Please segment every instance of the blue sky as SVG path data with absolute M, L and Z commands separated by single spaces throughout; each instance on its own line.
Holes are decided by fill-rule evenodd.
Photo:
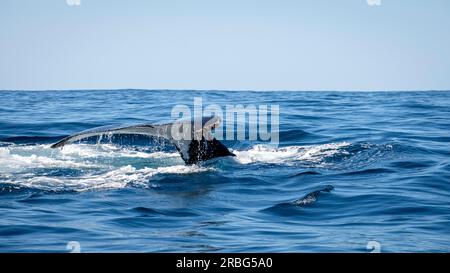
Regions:
M 235 90 L 413 90 L 450 89 L 450 0 L 381 0 L 381 5 L 368 5 L 367 0 L 171 0 L 81 0 L 81 5 L 68 5 L 66 0 L 0 0 L 0 90 L 97 89 L 141 88 L 146 89 L 212 89 Z M 380 0 L 368 0 L 375 3 Z

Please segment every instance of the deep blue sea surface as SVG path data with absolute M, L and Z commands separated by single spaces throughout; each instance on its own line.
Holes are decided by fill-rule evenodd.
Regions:
M 119 90 L 121 91 L 0 92 L 0 252 L 68 252 L 68 242 L 78 242 L 82 252 L 248 252 L 369 252 L 368 244 L 383 252 L 450 252 L 450 92 L 260 92 Z M 72 144 L 60 149 L 51 149 L 49 145 L 68 135 L 98 126 L 120 123 L 158 122 L 170 120 L 172 106 L 182 103 L 192 106 L 194 97 L 203 97 L 203 105 L 250 104 L 277 104 L 280 108 L 280 144 L 278 148 L 261 141 L 230 141 L 225 144 L 238 156 L 187 167 L 173 147 L 149 139 L 127 137 Z

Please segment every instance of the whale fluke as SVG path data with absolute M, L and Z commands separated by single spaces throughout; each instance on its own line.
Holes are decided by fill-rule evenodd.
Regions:
M 50 147 L 53 148 L 58 148 L 70 143 L 96 136 L 107 135 L 117 135 L 121 134 L 130 135 L 143 135 L 156 137 L 165 139 L 173 143 L 186 164 L 196 164 L 203 161 L 218 157 L 231 156 L 235 156 L 222 143 L 212 136 L 211 130 L 217 127 L 221 121 L 219 117 L 204 117 L 193 120 L 179 121 L 172 123 L 158 125 L 150 124 L 143 124 L 123 126 L 104 126 L 81 132 L 64 138 Z M 181 134 L 173 135 L 173 131 L 178 132 L 188 132 L 190 137 L 181 137 Z

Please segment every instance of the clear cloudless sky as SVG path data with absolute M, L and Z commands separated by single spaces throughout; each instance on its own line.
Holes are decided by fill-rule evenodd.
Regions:
M 413 90 L 450 89 L 450 0 L 381 0 L 380 5 L 369 5 L 367 0 L 132 0 L 82 0 L 80 5 L 67 5 L 75 0 L 0 0 L 0 90 L 101 89 L 139 88 L 146 89 L 211 89 L 234 90 Z M 379 0 L 368 0 L 375 3 Z

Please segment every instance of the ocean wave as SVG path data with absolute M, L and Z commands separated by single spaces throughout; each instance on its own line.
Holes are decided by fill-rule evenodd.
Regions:
M 29 176 L 25 175 L 21 176 L 17 176 L 13 179 L 6 179 L 1 182 L 7 185 L 13 185 L 35 189 L 51 191 L 83 191 L 103 189 L 117 189 L 132 185 L 138 187 L 157 187 L 156 184 L 150 183 L 152 176 L 164 174 L 188 174 L 202 172 L 213 171 L 212 167 L 189 166 L 181 165 L 165 167 L 137 169 L 129 165 L 99 174 L 88 174 L 78 177 L 67 177 Z

